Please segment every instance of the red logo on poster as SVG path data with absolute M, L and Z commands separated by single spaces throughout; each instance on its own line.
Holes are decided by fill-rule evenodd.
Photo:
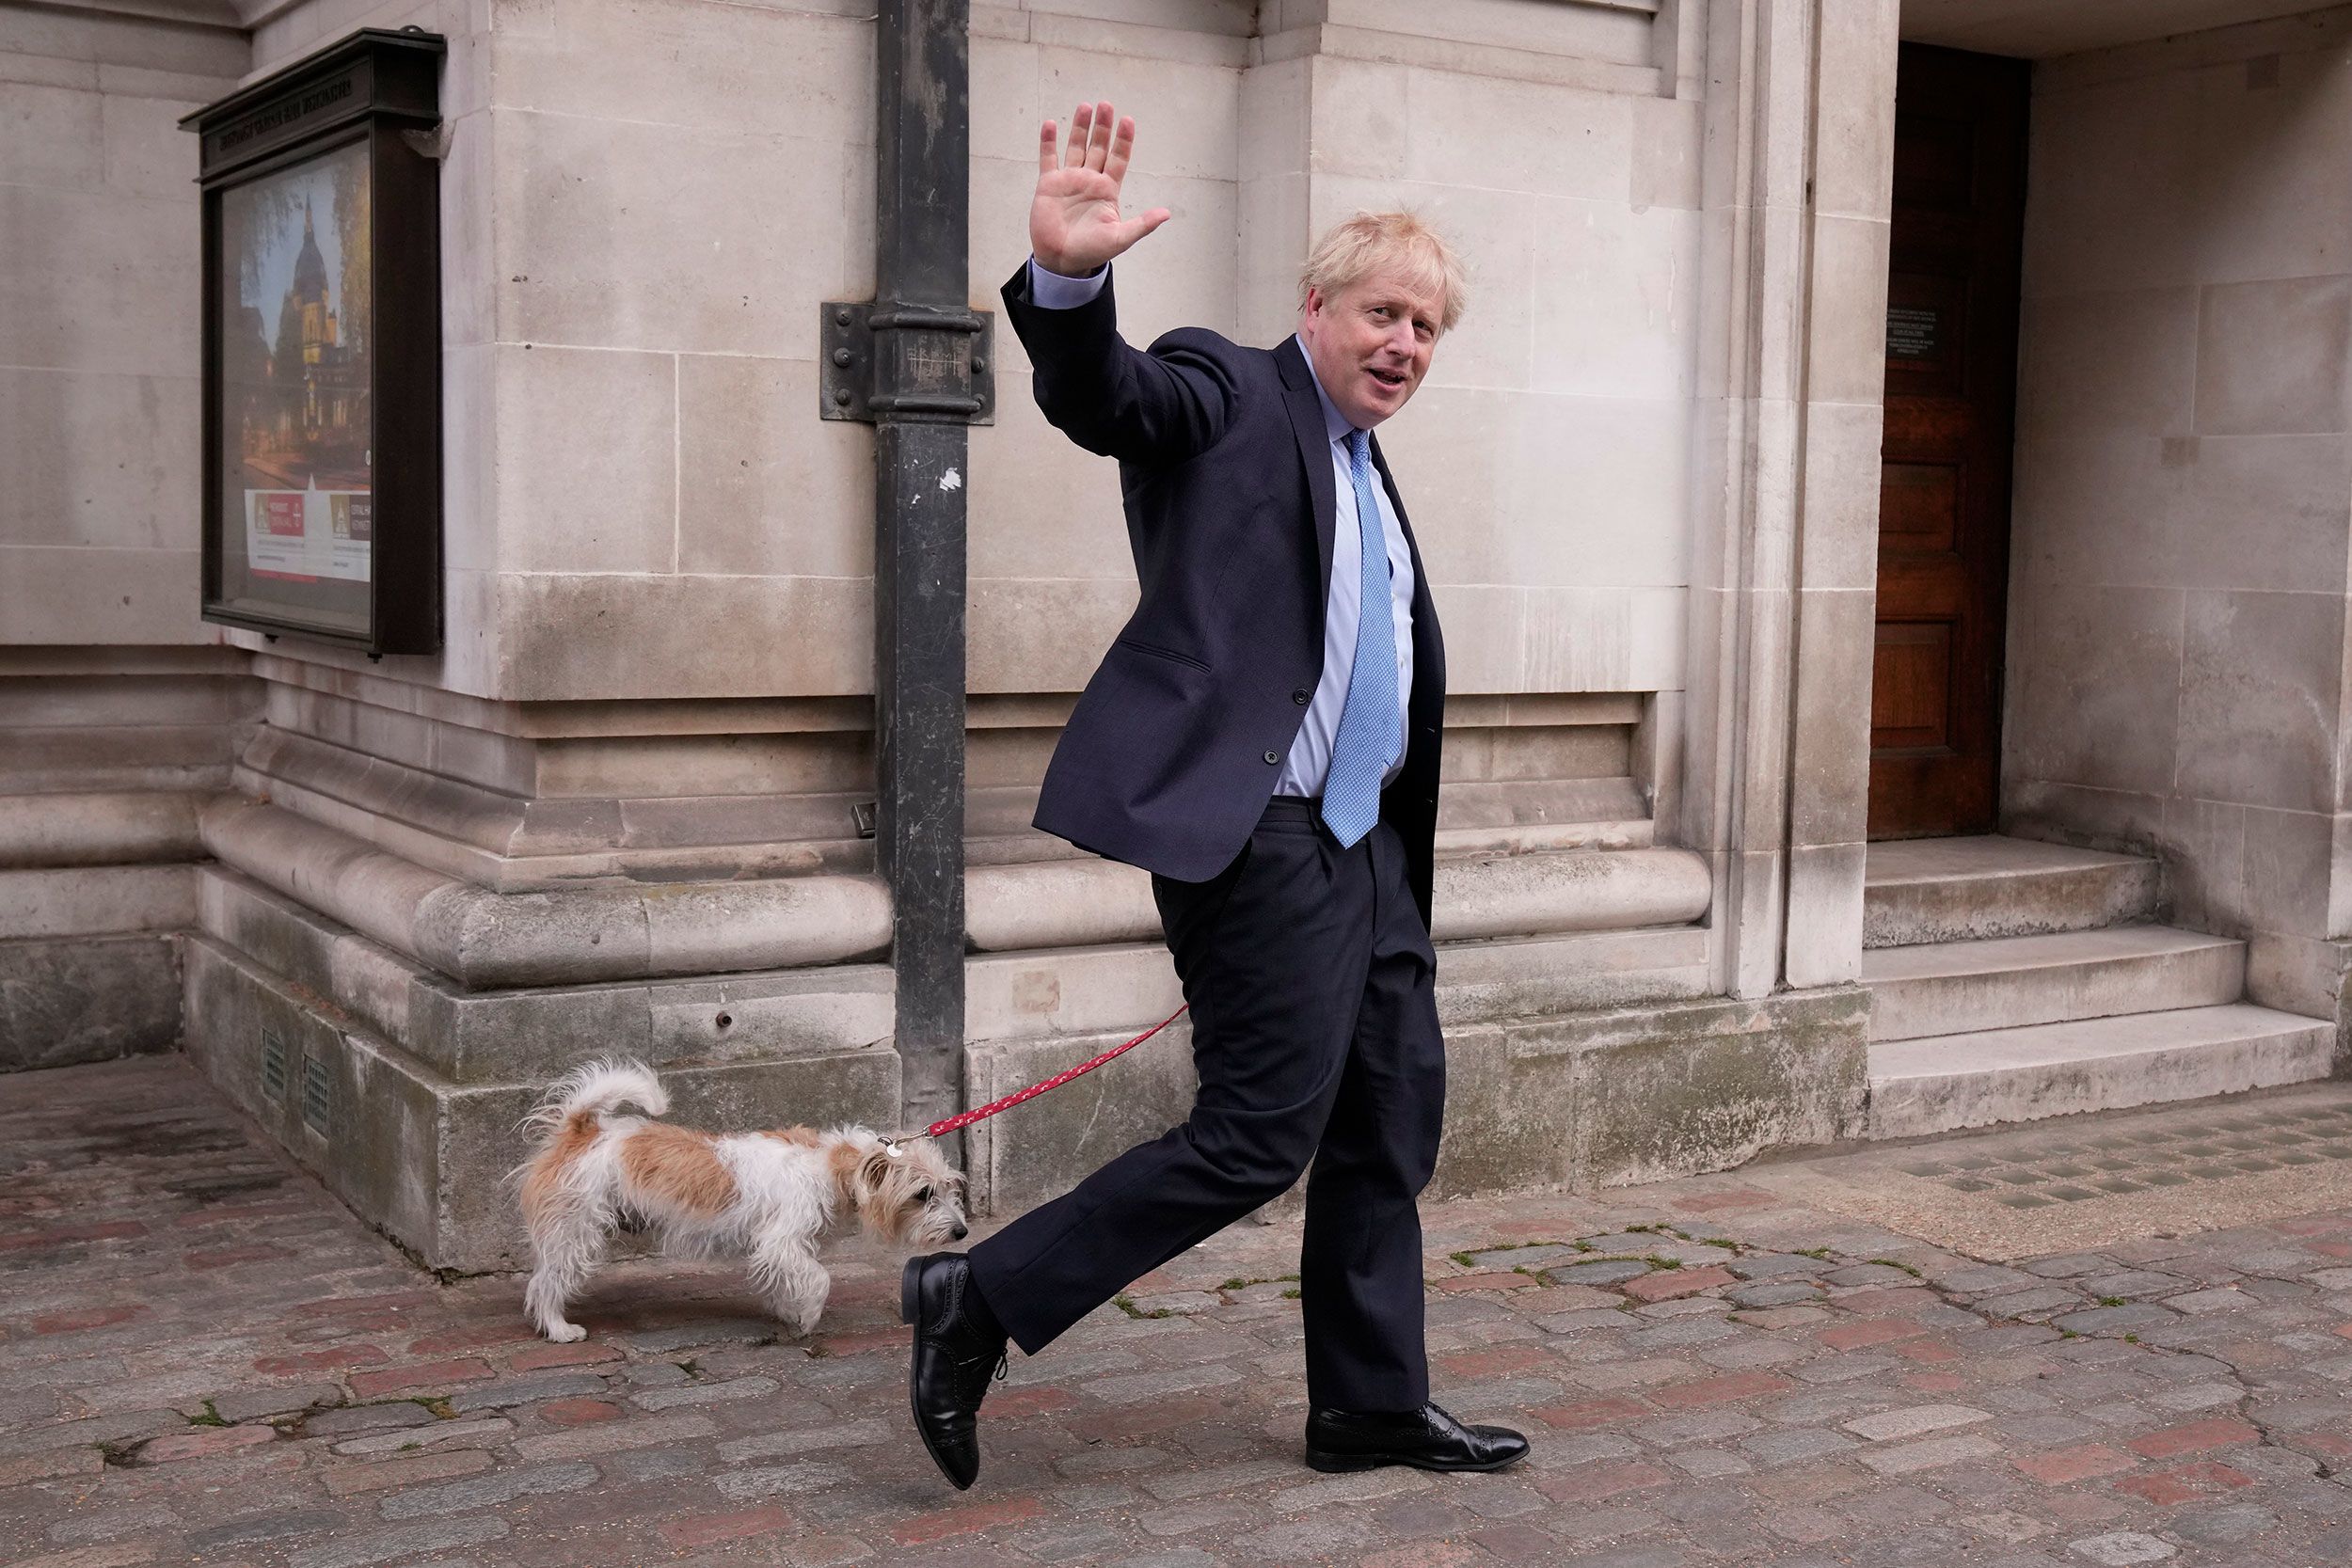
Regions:
M 277 493 L 258 496 L 259 518 L 262 531 L 272 535 L 301 536 L 305 531 L 305 497 L 298 493 Z

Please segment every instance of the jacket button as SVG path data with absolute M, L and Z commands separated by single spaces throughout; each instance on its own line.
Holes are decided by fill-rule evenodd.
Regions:
M 1279 765 L 1279 753 L 1269 749 L 1263 754 L 1263 760 L 1268 765 Z
M 1303 706 L 1308 705 L 1311 700 L 1311 693 L 1306 689 L 1297 689 L 1292 694 L 1292 699 L 1295 705 Z

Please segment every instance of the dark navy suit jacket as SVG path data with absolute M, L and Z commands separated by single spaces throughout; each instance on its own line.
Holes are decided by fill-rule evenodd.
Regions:
M 1186 882 L 1211 879 L 1238 855 L 1263 811 L 1321 676 L 1337 504 L 1325 416 L 1304 355 L 1295 339 L 1272 351 L 1242 346 L 1206 329 L 1177 329 L 1138 353 L 1118 335 L 1112 287 L 1073 309 L 1042 309 L 1031 302 L 1025 263 L 1002 291 L 1009 318 L 1032 362 L 1034 396 L 1048 420 L 1086 450 L 1116 458 L 1141 602 L 1081 695 L 1046 773 L 1034 825 L 1100 855 Z M 1445 679 L 1440 631 L 1410 524 L 1375 437 L 1371 452 L 1413 556 L 1413 667 L 1403 768 L 1382 795 L 1382 814 L 1403 838 L 1414 896 L 1429 920 Z

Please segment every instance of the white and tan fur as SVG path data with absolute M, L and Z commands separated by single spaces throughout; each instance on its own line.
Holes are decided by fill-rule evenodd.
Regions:
M 668 1110 L 668 1097 L 652 1069 L 632 1060 L 588 1063 L 555 1084 L 523 1125 L 537 1135 L 539 1148 L 519 1170 L 520 1203 L 536 1260 L 525 1295 L 526 1316 L 551 1341 L 578 1341 L 586 1330 L 565 1319 L 564 1308 L 600 1263 L 610 1234 L 628 1217 L 653 1230 L 673 1256 L 745 1255 L 754 1282 L 781 1321 L 802 1335 L 815 1328 L 831 1284 L 815 1250 L 822 1236 L 857 1225 L 875 1238 L 912 1247 L 961 1240 L 967 1232 L 961 1178 L 929 1138 L 890 1139 L 860 1127 L 781 1129 L 716 1135 L 655 1120 Z

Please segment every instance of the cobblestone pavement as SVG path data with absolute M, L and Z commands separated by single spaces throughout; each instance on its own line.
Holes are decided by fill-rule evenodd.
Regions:
M 0 1559 L 50 1568 L 190 1563 L 352 1568 L 372 1564 L 1111 1564 L 1146 1568 L 1320 1561 L 1433 1568 L 1488 1563 L 1866 1565 L 2328 1564 L 2352 1562 L 2352 1212 L 2342 1208 L 1993 1264 L 1790 1196 L 1780 1166 L 1604 1196 L 1430 1204 L 1429 1329 L 1440 1395 L 1461 1416 L 1515 1421 L 1535 1439 L 1532 1462 L 1501 1477 L 1316 1476 L 1298 1462 L 1302 1390 L 1291 1223 L 1236 1226 L 1013 1371 L 984 1409 L 982 1482 L 963 1495 L 939 1481 L 908 1428 L 892 1259 L 856 1251 L 840 1259 L 834 1308 L 813 1342 L 778 1341 L 726 1270 L 626 1264 L 584 1305 L 585 1342 L 549 1346 L 525 1332 L 512 1277 L 436 1284 L 286 1164 L 176 1058 L 0 1079 Z M 2348 1085 L 2197 1108 L 2201 1139 L 2325 1151 L 2352 1099 Z M 1921 1182 L 2094 1158 L 2012 1148 L 2135 1122 L 2113 1118 L 1851 1159 L 1931 1165 Z M 1846 1167 L 1832 1158 L 1804 1167 L 1811 1192 Z

